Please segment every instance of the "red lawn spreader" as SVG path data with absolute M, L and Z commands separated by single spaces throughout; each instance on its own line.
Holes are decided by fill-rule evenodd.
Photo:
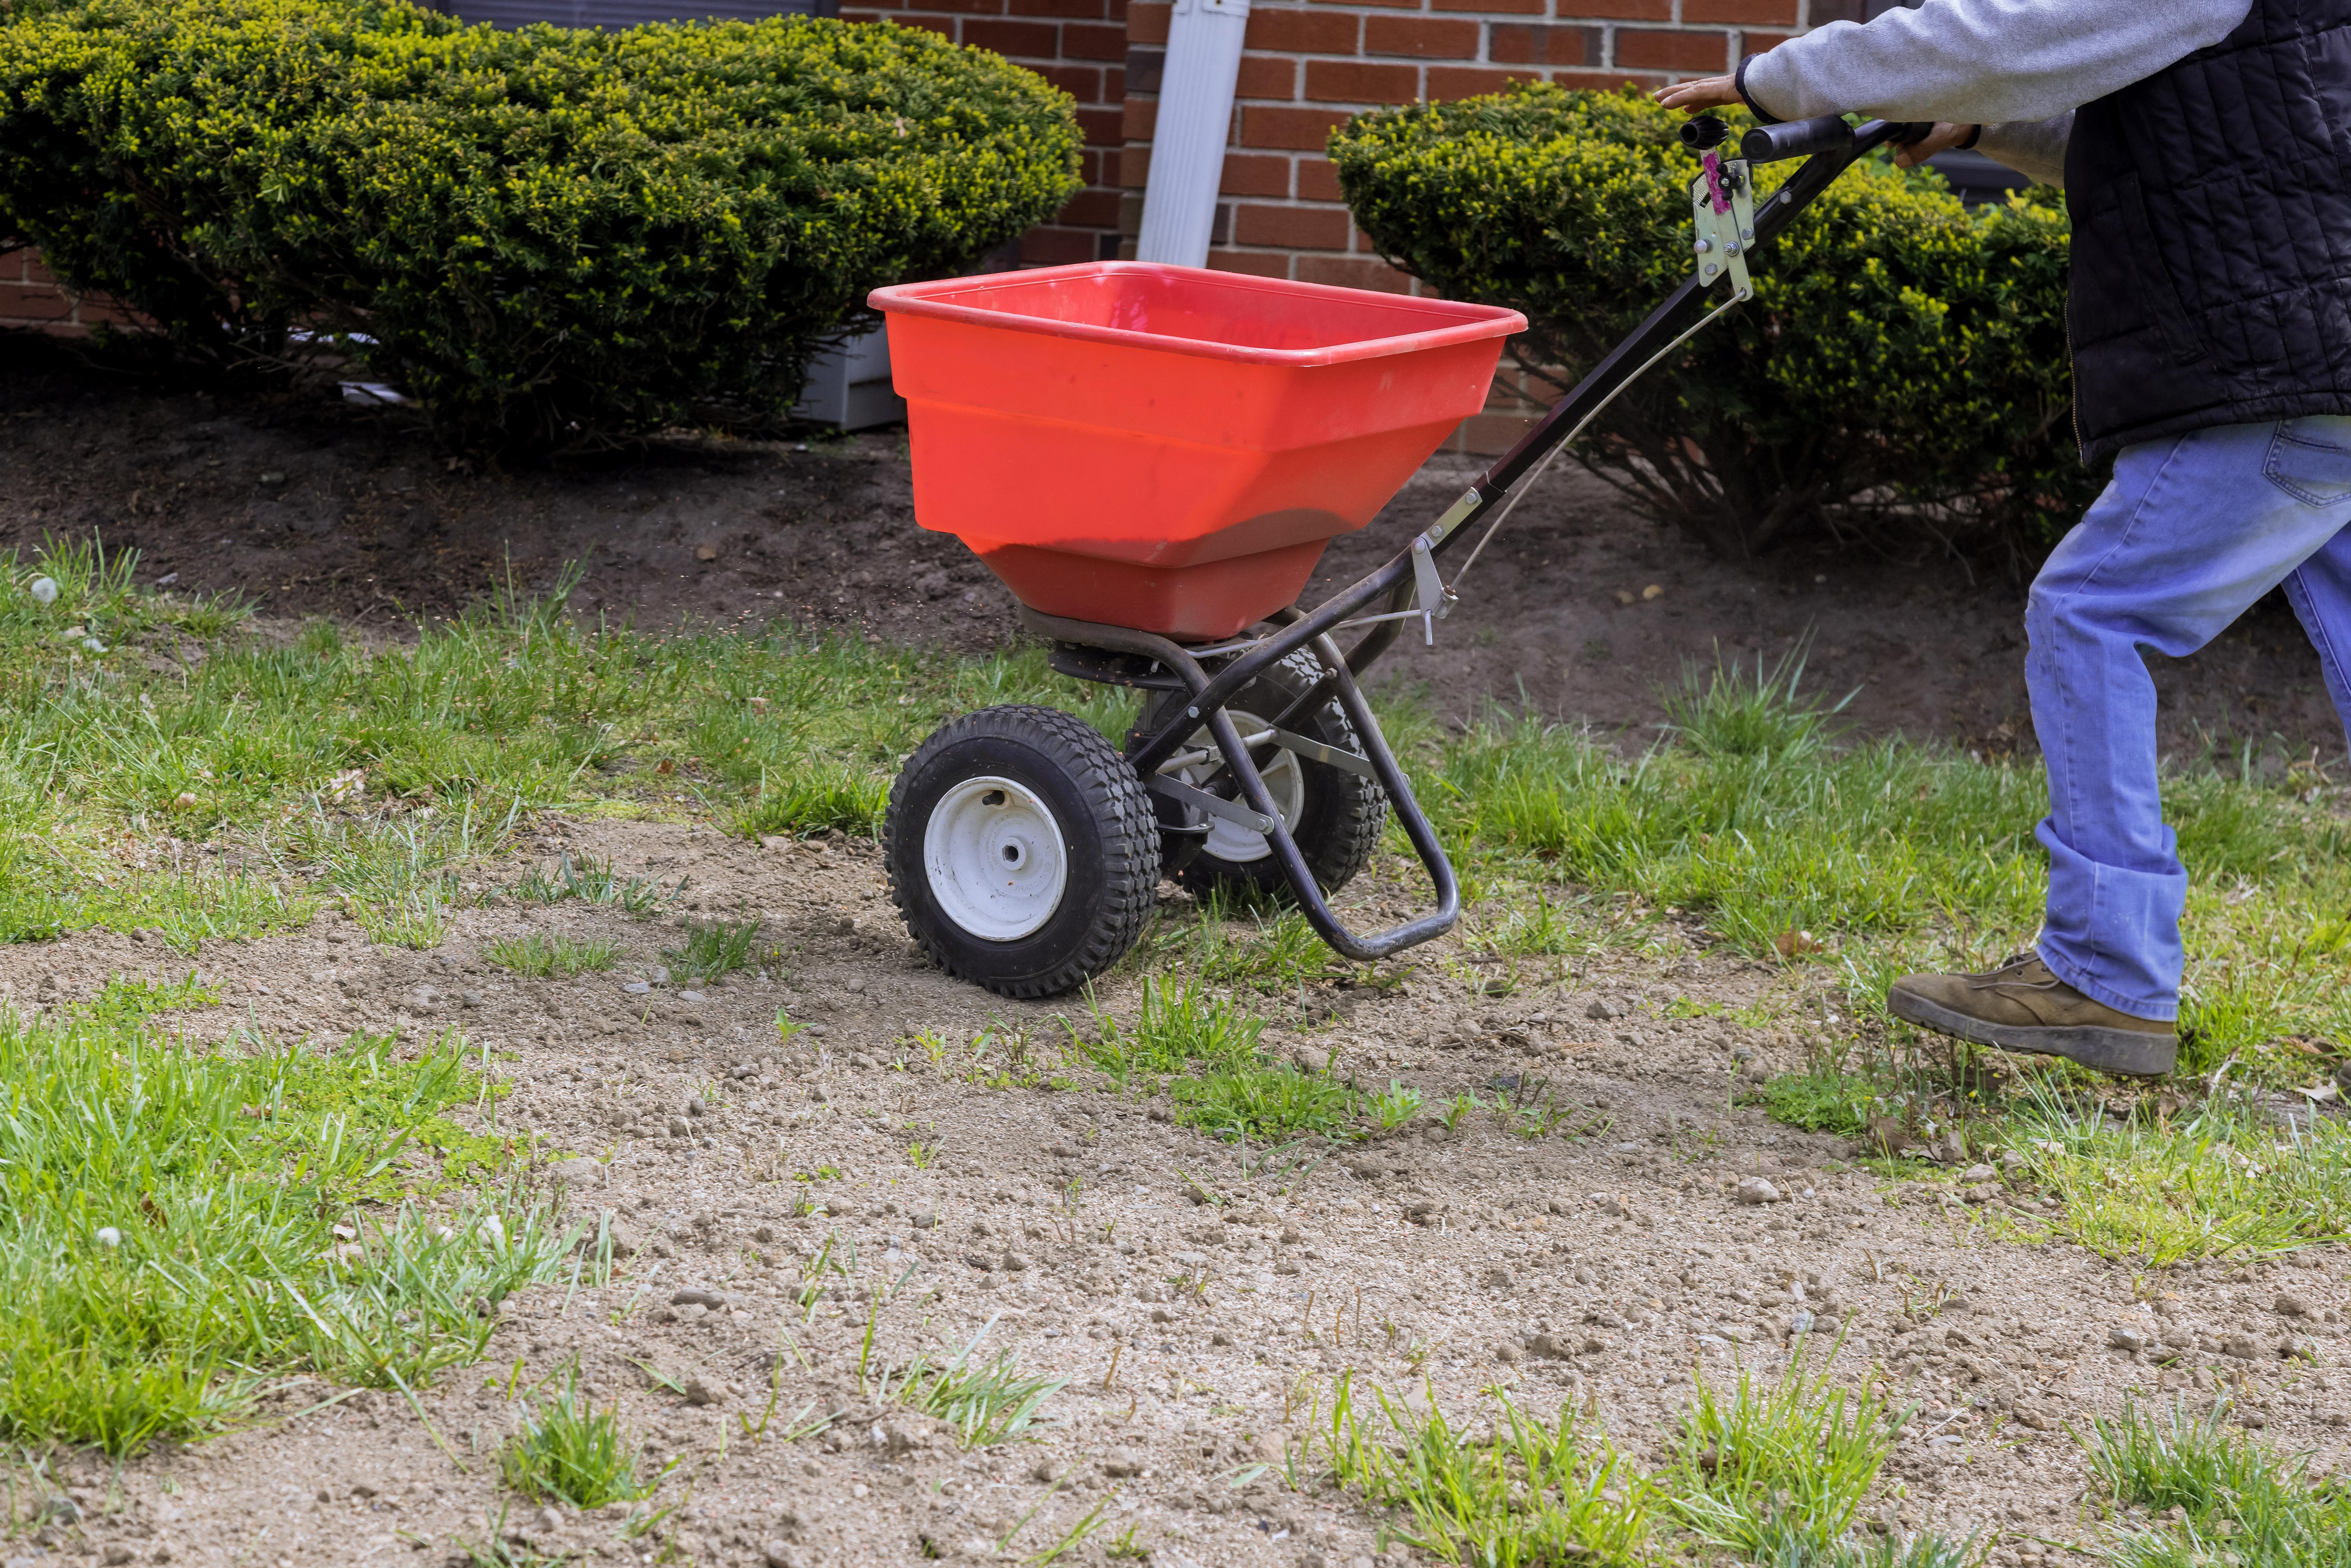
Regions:
M 891 893 L 915 939 L 946 970 L 1009 997 L 1040 997 L 1072 989 L 1117 961 L 1140 936 L 1163 873 L 1194 887 L 1287 888 L 1323 941 L 1352 960 L 1374 961 L 1446 932 L 1459 915 L 1457 878 L 1356 683 L 1409 622 L 1430 641 L 1455 598 L 1437 564 L 1467 538 L 1489 539 L 1526 486 L 1625 386 L 1699 328 L 1751 295 L 1746 260 L 1857 157 L 1928 128 L 1829 119 L 1750 130 L 1735 160 L 1721 157 L 1722 122 L 1702 117 L 1682 131 L 1705 165 L 1691 186 L 1697 271 L 1399 555 L 1311 612 L 1294 606 L 1329 538 L 1364 527 L 1461 420 L 1482 407 L 1504 339 L 1527 324 L 1510 309 L 1145 264 L 1107 262 L 877 289 L 870 303 L 886 315 L 894 384 L 908 404 L 917 521 L 962 538 L 1013 591 L 1060 673 L 1148 694 L 1123 752 L 1074 716 L 1036 706 L 995 706 L 949 721 L 909 757 L 892 789 L 883 836 Z M 1361 936 L 1343 926 L 1327 901 L 1369 861 L 1392 807 L 1432 881 L 1436 908 L 1390 930 Z M 1757 208 L 1750 163 L 1809 154 L 1810 161 Z M 1690 323 L 1718 281 L 1728 296 Z M 1343 652 L 1333 633 L 1364 629 Z

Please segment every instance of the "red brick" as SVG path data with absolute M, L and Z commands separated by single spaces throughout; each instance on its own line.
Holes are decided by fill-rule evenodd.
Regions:
M 1297 160 L 1296 175 L 1296 194 L 1299 199 L 1341 202 L 1344 199 L 1333 167 L 1325 157 L 1307 157 Z
M 1028 68 L 1054 86 L 1070 94 L 1081 104 L 1102 103 L 1102 73 L 1100 68 L 1049 64 L 1038 64 Z
M 1491 25 L 1488 57 L 1498 64 L 1535 64 L 1553 66 L 1586 66 L 1599 60 L 1601 50 L 1600 30 L 1596 27 L 1560 26 L 1498 22 Z
M 140 319 L 134 313 L 102 297 L 90 295 L 80 301 L 75 318 L 81 326 L 91 327 L 102 325 L 127 326 L 140 324 Z
M 1040 227 L 1029 229 L 1020 239 L 1020 259 L 1024 265 L 1055 266 L 1089 262 L 1095 259 L 1098 249 L 1097 236 L 1092 232 Z
M 28 247 L 22 254 L 24 257 L 22 279 L 26 284 L 46 286 L 58 283 L 57 277 L 47 267 L 41 253 Z
M 1299 256 L 1296 277 L 1301 281 L 1403 294 L 1412 293 L 1413 282 L 1409 276 L 1374 257 L 1316 256 Z
M 901 19 L 901 25 L 935 32 L 951 40 L 956 39 L 958 23 L 953 18 L 914 16 Z
M 1789 35 L 1771 32 L 1748 30 L 1741 35 L 1739 47 L 1741 53 L 1764 53 L 1786 41 Z
M 1090 20 L 1104 19 L 1107 13 L 1106 0 L 1008 0 L 1007 14 L 1017 16 L 1046 16 Z
M 1224 194 L 1288 199 L 1291 193 L 1293 160 L 1281 155 L 1229 152 L 1223 161 L 1219 190 Z
M 48 288 L 0 287 L 0 319 L 25 321 L 57 321 L 70 318 L 73 304 L 63 294 Z
M 1785 27 L 1797 24 L 1799 9 L 1794 0 L 1683 0 L 1681 20 L 1688 24 L 1771 25 Z
M 1099 228 L 1114 228 L 1118 223 L 1120 193 L 1111 190 L 1087 190 L 1071 198 L 1056 216 L 1061 225 Z
M 1473 12 L 1484 15 L 1511 15 L 1545 16 L 1551 8 L 1547 0 L 1434 0 L 1434 10 Z
M 1250 50 L 1324 54 L 1351 54 L 1356 51 L 1360 19 L 1355 16 L 1294 8 L 1253 8 L 1246 25 L 1245 47 Z
M 1063 25 L 1061 30 L 1061 55 L 1066 57 L 1123 62 L 1127 53 L 1128 42 L 1124 27 L 1108 24 L 1071 22 Z
M 1561 20 L 1585 19 L 1663 21 L 1672 20 L 1671 0 L 1562 0 L 1558 16 Z
M 1147 141 L 1154 135 L 1157 108 L 1155 97 L 1130 96 L 1123 100 L 1122 107 L 1123 132 L 1119 140 L 1123 141 Z
M 1419 95 L 1419 70 L 1416 67 L 1340 60 L 1311 60 L 1307 63 L 1305 97 L 1311 101 L 1384 104 L 1414 101 Z
M 1246 99 L 1268 99 L 1289 103 L 1297 97 L 1298 62 L 1289 57 L 1245 54 L 1240 62 L 1236 82 L 1236 97 Z
M 1590 70 L 1579 71 L 1561 70 L 1553 72 L 1551 78 L 1554 84 L 1563 89 L 1613 91 L 1629 86 L 1646 90 L 1667 85 L 1667 78 L 1660 75 L 1623 71 Z
M 1124 189 L 1140 191 L 1147 185 L 1151 150 L 1149 146 L 1130 144 L 1122 150 L 1118 183 Z
M 1290 275 L 1290 258 L 1284 253 L 1246 252 L 1228 250 L 1211 250 L 1207 258 L 1208 268 L 1263 277 L 1287 278 Z
M 1251 105 L 1242 109 L 1239 144 L 1243 147 L 1324 152 L 1331 129 L 1350 118 L 1344 111 L 1311 108 Z
M 1347 247 L 1353 223 L 1343 207 L 1273 206 L 1244 204 L 1238 207 L 1235 227 L 1237 243 L 1251 246 L 1342 251 Z
M 1374 16 L 1365 18 L 1364 53 L 1375 56 L 1403 56 L 1455 60 L 1473 60 L 1479 57 L 1481 28 L 1479 23 L 1468 19 Z
M 1075 118 L 1088 146 L 1118 147 L 1127 140 L 1123 109 L 1095 108 L 1081 108 L 1075 111 Z
M 1448 100 L 1499 92 L 1514 81 L 1541 80 L 1541 72 L 1531 70 L 1510 70 L 1481 68 L 1430 66 L 1426 96 L 1431 101 Z
M 1865 0 L 1812 0 L 1809 16 L 1810 26 L 1816 28 L 1829 22 L 1839 20 L 1860 22 L 1865 19 Z
M 966 45 L 992 50 L 1008 57 L 1050 60 L 1061 57 L 1060 29 L 1054 24 L 973 17 L 963 22 L 962 40 Z
M 993 16 L 1001 16 L 1003 9 L 1003 0 L 905 0 L 905 9 L 917 13 Z
M 1615 33 L 1615 63 L 1621 66 L 1677 71 L 1724 72 L 1730 68 L 1728 35 L 1716 31 L 1668 31 L 1621 28 Z
M 1123 25 L 1127 18 L 1127 6 L 1126 0 L 1106 0 L 1104 16 L 1105 19 Z
M 1133 0 L 1129 6 L 1126 21 L 1126 37 L 1130 44 L 1165 44 L 1167 38 L 1173 0 Z

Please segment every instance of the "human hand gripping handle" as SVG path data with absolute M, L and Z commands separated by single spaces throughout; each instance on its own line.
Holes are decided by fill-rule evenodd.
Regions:
M 1839 144 L 1847 129 L 1840 119 L 1830 115 L 1816 120 L 1757 126 L 1743 136 L 1740 154 L 1753 163 L 1827 152 Z M 1981 126 L 1938 121 L 1931 126 L 1910 124 L 1891 139 L 1896 145 L 1895 161 L 1898 167 L 1912 167 L 1949 148 L 1973 145 Z M 1726 75 L 1690 79 L 1655 90 L 1653 97 L 1660 105 L 1698 114 L 1708 109 L 1744 106 L 1735 76 Z

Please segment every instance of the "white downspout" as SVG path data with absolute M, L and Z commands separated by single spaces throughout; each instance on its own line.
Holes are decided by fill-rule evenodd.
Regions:
M 1141 261 L 1205 267 L 1209 249 L 1250 0 L 1175 0 L 1163 71 L 1137 254 Z

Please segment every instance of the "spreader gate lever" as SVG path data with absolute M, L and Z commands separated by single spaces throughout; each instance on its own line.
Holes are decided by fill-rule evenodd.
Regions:
M 1701 284 L 1711 284 L 1728 272 L 1734 299 L 1741 301 L 1753 298 L 1747 256 L 1756 242 L 1753 189 L 1749 162 L 1740 159 L 1723 160 L 1716 150 L 1704 153 L 1702 173 L 1690 185 L 1696 232 L 1694 248 Z
M 1414 612 L 1423 619 L 1425 642 L 1433 647 L 1435 621 L 1448 616 L 1456 597 L 1445 585 L 1435 563 L 1429 540 L 1425 533 L 1413 541 L 1412 554 L 1417 601 Z

